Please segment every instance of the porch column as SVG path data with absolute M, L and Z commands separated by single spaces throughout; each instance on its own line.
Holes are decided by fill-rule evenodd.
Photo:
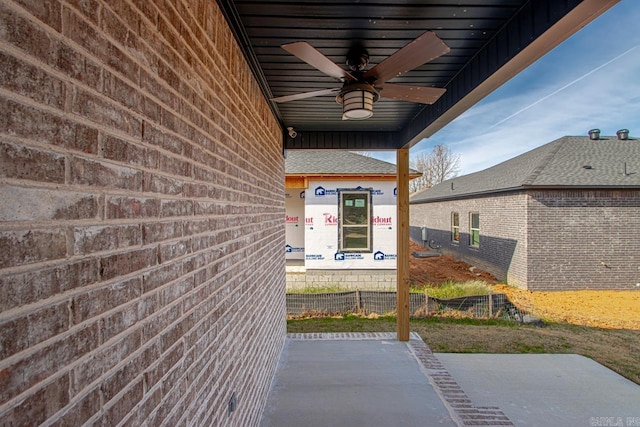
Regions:
M 397 258 L 397 339 L 400 341 L 409 341 L 409 334 L 410 330 L 409 323 L 410 312 L 409 301 L 409 149 L 397 149 L 397 156 Z

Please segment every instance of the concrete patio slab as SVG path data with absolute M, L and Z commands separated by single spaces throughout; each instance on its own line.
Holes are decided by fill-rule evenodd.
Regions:
M 449 411 L 430 382 L 408 344 L 395 340 L 395 335 L 352 334 L 351 339 L 344 334 L 335 339 L 325 339 L 316 333 L 318 340 L 308 336 L 304 339 L 288 338 L 285 344 L 276 378 L 269 396 L 266 409 L 261 423 L 261 427 L 316 426 L 456 426 Z
M 640 426 L 640 386 L 632 382 L 590 359 L 579 355 L 567 354 L 527 354 L 515 355 L 493 354 L 436 354 L 434 354 L 475 405 L 498 406 L 516 426 L 618 426 L 623 427 Z
M 415 332 L 409 342 L 397 342 L 395 333 L 337 333 L 333 334 L 288 334 L 260 427 L 315 426 L 492 426 L 640 426 L 640 387 L 588 358 L 576 355 L 526 354 L 522 355 L 482 354 L 434 354 Z

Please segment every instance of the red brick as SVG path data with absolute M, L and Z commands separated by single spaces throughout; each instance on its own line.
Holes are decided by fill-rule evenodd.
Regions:
M 16 0 L 22 7 L 45 24 L 51 27 L 56 31 L 60 31 L 61 27 L 61 5 L 57 2 L 34 2 L 30 0 Z
M 152 125 L 152 123 L 159 123 L 161 115 L 161 108 L 159 104 L 147 97 L 143 97 L 142 103 L 139 107 L 141 113 L 149 120 L 144 122 L 142 140 L 157 145 L 162 141 L 162 132 Z M 141 72 L 141 80 L 148 78 L 143 69 Z
M 139 225 L 112 225 L 108 226 L 75 227 L 74 231 L 74 255 L 85 254 L 89 254 L 102 251 L 125 248 L 142 244 L 142 232 Z
M 138 427 L 142 425 L 151 425 L 145 422 L 145 421 L 155 408 L 159 407 L 162 397 L 162 391 L 159 387 L 149 392 L 146 392 L 140 404 L 136 409 L 137 410 L 131 412 L 128 419 L 124 420 L 122 426 L 125 427 Z
M 182 265 L 179 263 L 169 263 L 148 272 L 143 275 L 143 289 L 144 293 L 149 292 L 180 277 L 182 273 Z
M 131 84 L 127 83 L 110 72 L 104 71 L 103 74 L 103 93 L 113 100 L 127 107 L 127 108 L 136 109 L 141 103 L 141 95 Z
M 26 358 L 18 359 L 0 371 L 0 401 L 6 401 L 39 383 L 54 373 L 61 370 L 81 356 L 96 348 L 98 344 L 98 329 L 95 323 L 81 329 L 76 330 L 30 355 Z
M 97 25 L 92 25 L 88 23 L 79 15 L 69 8 L 64 8 L 62 16 L 63 28 L 63 34 L 71 39 L 90 52 L 107 52 L 109 43 L 105 37 L 101 34 Z M 100 9 L 96 8 L 92 13 L 98 13 Z M 96 22 L 97 24 L 97 15 Z
M 160 205 L 160 201 L 157 199 L 121 196 L 107 197 L 106 215 L 107 219 L 141 218 L 156 217 L 159 215 Z
M 183 221 L 173 221 L 171 222 L 154 223 L 144 224 L 142 228 L 144 244 L 149 244 L 165 240 L 169 240 L 183 236 Z
M 3 31 L 3 39 L 8 43 L 14 45 L 26 53 L 35 57 L 47 60 L 50 56 L 52 41 L 45 31 L 30 21 L 19 16 L 9 9 L 4 2 L 0 6 L 0 28 L 4 28 L 8 30 Z
M 179 363 L 184 354 L 184 345 L 178 344 L 166 353 L 162 354 L 162 357 L 157 360 L 157 363 L 155 363 L 146 370 L 144 375 L 145 381 L 146 388 L 153 388 L 158 383 L 162 381 L 165 376 L 175 365 Z
M 158 169 L 163 172 L 179 176 L 191 177 L 192 171 L 192 164 L 188 162 L 175 157 L 160 154 L 158 158 Z M 167 139 L 165 137 L 165 142 Z
M 45 151 L 40 149 L 23 146 L 19 146 L 5 141 L 0 141 L 0 176 L 11 178 L 47 182 L 64 183 L 65 179 L 65 159 L 63 155 L 57 153 Z
M 81 395 L 76 398 L 65 413 L 54 421 L 50 426 L 55 427 L 78 426 L 82 425 L 90 418 L 100 410 L 100 393 L 98 388 L 96 387 Z
M 102 5 L 99 1 L 95 0 L 69 0 L 68 2 L 70 6 L 79 11 L 83 17 L 87 19 L 95 26 L 98 24 L 99 17 L 102 10 Z
M 200 220 L 192 220 L 185 223 L 184 232 L 186 236 L 197 234 L 204 233 L 211 230 L 209 225 L 210 223 L 208 219 L 202 219 Z
M 4 276 L 0 276 L 0 293 L 3 297 L 0 301 L 0 311 L 8 310 L 19 306 L 33 303 L 63 292 L 98 282 L 98 261 L 94 259 L 85 259 L 76 262 L 48 268 Z M 38 283 L 38 286 L 33 286 L 33 283 Z
M 184 188 L 184 192 L 187 197 L 191 197 L 200 198 L 207 197 L 209 192 L 209 186 L 205 184 L 193 183 L 185 183 Z
M 161 217 L 184 216 L 193 216 L 193 201 L 186 199 L 178 199 L 176 200 L 163 200 L 161 204 Z
M 163 306 L 167 306 L 172 302 L 176 300 L 181 298 L 190 292 L 193 288 L 193 281 L 192 277 L 183 277 L 181 279 L 167 285 L 166 285 L 159 290 L 160 301 Z
M 181 155 L 184 150 L 185 141 L 179 137 L 173 134 L 166 132 L 162 133 L 162 138 L 159 142 L 159 146 L 172 153 Z M 173 157 L 168 157 L 166 162 L 170 162 Z M 166 114 L 163 109 L 162 115 L 166 115 Z
M 3 202 L 0 206 L 0 221 L 31 221 L 64 220 L 97 218 L 98 214 L 98 196 L 93 194 L 60 191 L 54 192 L 50 190 L 21 187 L 7 185 L 0 188 L 0 198 Z
M 27 231 L 8 231 L 0 232 L 0 268 L 3 268 L 57 259 L 64 258 L 67 251 L 65 231 L 57 230 L 29 230 Z
M 11 320 L 0 323 L 0 336 L 6 337 L 5 338 L 0 349 L 0 359 L 4 359 L 37 344 L 55 336 L 67 330 L 69 326 L 69 315 L 66 301 L 55 305 L 49 306 L 37 311 L 32 312 L 27 315 Z
M 20 60 L 7 54 L 0 52 L 0 61 L 3 65 L 3 72 L 0 76 L 0 87 L 29 98 L 33 100 L 62 110 L 64 106 L 66 92 L 64 82 L 46 73 L 41 69 Z
M 143 248 L 113 255 L 103 257 L 100 261 L 100 274 L 104 281 L 118 276 L 125 275 L 143 269 L 150 267 L 158 263 L 158 256 L 156 248 Z
M 115 399 L 104 407 L 103 425 L 112 426 L 116 425 L 126 416 L 130 413 L 142 398 L 144 393 L 142 380 L 138 380 L 137 382 L 126 389 L 125 394 L 122 398 Z
M 104 316 L 103 323 L 103 331 L 102 340 L 106 341 L 132 327 L 138 322 L 140 309 L 139 302 L 137 301 L 132 304 L 121 306 L 115 310 Z
M 113 165 L 74 156 L 71 160 L 71 183 L 75 184 L 115 188 L 138 191 L 142 189 L 142 171 Z
M 160 259 L 160 263 L 165 263 L 171 260 L 176 258 L 181 257 L 191 252 L 190 241 L 188 240 L 182 240 L 173 242 L 161 244 L 159 250 Z
M 89 356 L 82 359 L 80 363 L 73 369 L 73 380 L 70 394 L 74 397 L 106 372 L 128 357 L 140 348 L 140 335 L 139 331 L 133 331 L 120 339 L 107 345 L 103 345 Z M 157 348 L 160 346 L 151 346 L 150 349 L 156 348 L 154 355 L 158 354 Z M 150 353 L 146 350 L 145 353 Z
M 104 158 L 126 163 L 130 165 L 135 165 L 150 168 L 156 168 L 158 161 L 157 151 L 150 149 L 144 147 L 128 141 L 111 136 L 105 135 L 102 139 L 102 144 L 101 153 Z
M 9 426 L 34 425 L 39 425 L 45 422 L 49 418 L 68 404 L 69 400 L 68 392 L 69 382 L 69 375 L 65 374 L 52 382 L 39 389 L 34 393 L 28 396 L 16 406 L 4 413 L 2 417 L 3 425 Z
M 143 336 L 143 342 L 147 342 L 159 334 L 173 322 L 178 319 L 181 313 L 181 309 L 178 304 L 163 310 L 153 314 L 155 315 L 147 319 L 143 327 L 142 338 Z
M 88 319 L 102 314 L 107 311 L 132 301 L 141 295 L 141 278 L 134 278 L 95 289 L 72 298 L 72 311 L 74 324 L 78 324 Z
M 180 195 L 183 191 L 183 181 L 166 176 L 145 172 L 143 178 L 143 192 L 159 193 L 169 195 Z
M 3 113 L 0 117 L 0 125 L 9 134 L 36 140 L 41 143 L 54 145 L 93 154 L 97 152 L 97 130 L 85 126 L 46 112 L 8 100 L 0 98 L 0 109 Z
M 129 135 L 139 137 L 141 133 L 141 120 L 132 113 L 103 97 L 97 94 L 78 89 L 74 97 L 72 108 L 73 113 L 77 114 L 100 125 L 121 130 Z

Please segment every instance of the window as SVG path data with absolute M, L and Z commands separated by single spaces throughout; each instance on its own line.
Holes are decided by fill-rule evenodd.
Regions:
M 347 252 L 369 252 L 372 250 L 371 239 L 371 194 L 369 190 L 339 190 L 339 250 Z
M 460 237 L 459 234 L 459 213 L 457 212 L 452 212 L 451 215 L 451 240 L 454 242 L 459 242 Z
M 475 247 L 479 247 L 480 241 L 480 226 L 479 213 L 470 213 L 470 240 L 469 244 Z

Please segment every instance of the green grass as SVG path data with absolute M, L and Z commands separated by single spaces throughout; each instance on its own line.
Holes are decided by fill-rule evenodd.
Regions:
M 454 282 L 447 282 L 437 286 L 428 286 L 424 288 L 430 297 L 441 299 L 447 299 L 479 295 L 488 295 L 492 293 L 491 289 L 485 282 L 479 281 L 469 281 L 464 283 Z
M 417 287 L 413 286 L 409 289 L 411 293 L 424 293 L 426 289 L 430 297 L 442 299 L 456 298 L 465 296 L 484 295 L 492 294 L 491 288 L 484 281 L 469 281 L 464 283 L 456 282 L 446 282 L 438 286 L 430 285 L 422 287 Z M 349 292 L 356 289 L 342 287 L 333 284 L 329 284 L 321 287 L 309 287 L 293 289 L 287 289 L 287 294 L 312 294 L 328 293 Z M 375 290 L 386 291 L 396 292 L 395 288 Z
M 354 290 L 334 285 L 326 285 L 328 286 L 316 287 L 310 287 L 291 289 L 287 289 L 287 294 L 310 294 L 331 293 L 348 292 Z

